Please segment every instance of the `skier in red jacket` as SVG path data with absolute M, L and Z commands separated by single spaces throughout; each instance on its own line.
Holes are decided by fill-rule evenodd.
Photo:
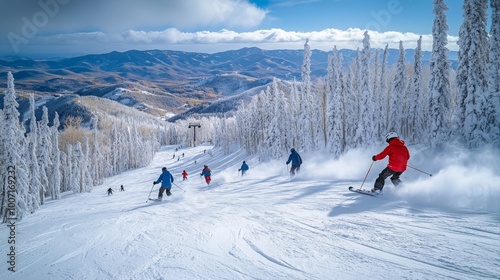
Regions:
M 389 156 L 388 166 L 381 172 L 375 182 L 374 187 L 371 191 L 373 192 L 377 191 L 381 192 L 384 186 L 385 179 L 392 175 L 391 182 L 396 186 L 401 183 L 400 176 L 407 168 L 407 163 L 410 157 L 409 151 L 405 145 L 403 140 L 399 139 L 399 136 L 394 132 L 389 132 L 386 136 L 386 141 L 389 145 L 380 153 L 372 157 L 373 161 L 381 160 L 387 156 Z

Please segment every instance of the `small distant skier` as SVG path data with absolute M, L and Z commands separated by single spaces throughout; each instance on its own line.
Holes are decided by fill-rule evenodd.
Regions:
M 204 165 L 204 167 L 202 171 L 201 172 L 200 176 L 204 176 L 205 178 L 205 182 L 206 180 L 207 185 L 209 185 L 211 180 L 211 172 L 210 167 L 209 169 L 207 165 Z
M 113 194 L 113 189 L 110 187 L 107 191 L 108 196 Z
M 375 182 L 374 187 L 371 191 L 374 192 L 381 192 L 383 188 L 385 183 L 385 179 L 392 175 L 391 182 L 396 186 L 401 183 L 400 176 L 407 168 L 407 163 L 410 157 L 409 151 L 405 145 L 405 142 L 399 138 L 398 134 L 394 132 L 388 132 L 385 137 L 388 146 L 380 153 L 371 157 L 373 161 L 381 160 L 387 156 L 389 156 L 388 164 L 386 168 L 382 170 Z
M 170 189 L 171 190 L 172 183 L 174 182 L 174 178 L 171 174 L 167 169 L 168 168 L 164 167 L 162 169 L 162 173 L 157 180 L 153 182 L 153 185 L 157 184 L 161 182 L 161 186 L 159 190 L 158 196 L 158 200 L 160 201 L 162 200 L 163 192 L 165 191 L 168 197 L 169 196 L 171 195 Z
M 122 184 L 120 187 L 120 191 L 125 191 L 124 188 L 124 186 Z
M 291 161 L 292 165 L 292 166 L 290 170 L 290 175 L 293 176 L 295 175 L 295 172 L 298 172 L 302 163 L 302 160 L 300 156 L 293 147 L 291 150 L 291 154 L 290 154 L 288 159 L 286 163 L 288 165 Z
M 184 169 L 182 173 L 183 181 L 184 181 L 188 179 L 188 176 L 187 178 L 188 174 Z
M 238 171 L 241 171 L 241 175 L 244 176 L 246 172 L 247 171 L 249 170 L 249 166 L 247 165 L 245 161 L 244 160 L 241 166 L 239 170 L 238 168 Z

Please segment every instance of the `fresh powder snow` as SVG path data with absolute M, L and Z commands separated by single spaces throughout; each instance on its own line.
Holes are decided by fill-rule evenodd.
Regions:
M 431 176 L 410 168 L 401 176 L 405 185 L 395 188 L 388 179 L 382 196 L 373 197 L 350 192 L 348 186 L 371 188 L 377 175 L 385 166 L 386 160 L 374 162 L 370 169 L 371 158 L 381 147 L 364 150 L 351 150 L 336 160 L 329 159 L 326 153 L 301 154 L 304 163 L 298 175 L 290 178 L 285 154 L 283 160 L 260 163 L 257 158 L 248 158 L 240 148 L 225 156 L 221 149 L 210 146 L 187 148 L 168 146 L 161 149 L 148 167 L 128 171 L 107 179 L 90 193 L 64 193 L 61 200 L 47 202 L 36 212 L 17 222 L 14 234 L 15 246 L 15 272 L 9 272 L 10 230 L 5 224 L 0 227 L 1 260 L 0 279 L 308 279 L 500 279 L 500 168 L 495 162 L 499 154 L 485 149 L 472 154 L 454 147 L 437 154 L 424 147 L 410 146 L 411 158 L 409 164 L 431 174 Z M 156 198 L 159 186 L 152 184 L 159 176 L 164 165 L 175 177 L 171 197 L 164 196 L 161 202 L 148 201 L 148 197 Z M 212 169 L 212 182 L 208 187 L 200 175 L 203 164 Z M 244 159 L 251 168 L 243 178 L 238 171 Z M 189 172 L 188 180 L 182 181 L 182 170 Z M 106 193 L 109 187 L 115 191 L 111 196 Z

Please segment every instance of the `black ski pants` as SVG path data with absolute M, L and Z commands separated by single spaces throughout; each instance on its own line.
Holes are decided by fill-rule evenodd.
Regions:
M 169 196 L 171 195 L 170 189 L 171 191 L 171 187 L 161 187 L 159 190 L 158 198 L 161 199 L 163 195 L 164 190 L 165 191 L 168 197 Z
M 392 176 L 390 179 L 392 183 L 396 186 L 403 182 L 399 179 L 400 175 L 404 172 L 397 172 L 392 170 L 387 167 L 379 174 L 379 175 L 375 182 L 374 187 L 375 189 L 382 190 L 384 186 L 385 182 L 385 179 L 391 176 Z
M 300 170 L 300 165 L 292 165 L 290 171 L 291 176 L 296 175 L 294 174 Z

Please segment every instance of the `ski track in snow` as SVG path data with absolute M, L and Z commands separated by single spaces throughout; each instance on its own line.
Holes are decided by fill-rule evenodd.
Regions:
M 309 180 L 299 175 L 290 180 L 286 168 L 259 167 L 256 159 L 246 158 L 241 150 L 225 157 L 220 150 L 207 146 L 202 146 L 174 151 L 175 147 L 162 147 L 149 167 L 129 171 L 105 180 L 104 184 L 95 188 L 92 193 L 66 194 L 61 201 L 50 201 L 34 214 L 25 217 L 16 227 L 16 273 L 7 270 L 6 260 L 8 229 L 4 226 L 0 228 L 2 264 L 0 279 L 277 279 L 500 279 L 500 233 L 498 213 L 469 213 L 413 205 L 390 193 L 380 197 L 371 197 L 347 191 L 348 185 L 358 185 L 359 181 Z M 162 166 L 167 166 L 175 178 L 172 195 L 159 202 L 147 201 L 154 180 L 158 178 Z M 205 163 L 213 170 L 213 181 L 208 187 L 199 175 Z M 237 171 L 243 159 L 251 165 L 247 176 L 241 178 Z M 189 179 L 183 182 L 180 173 L 185 169 L 189 174 Z M 156 199 L 158 188 L 157 184 L 149 196 Z M 106 191 L 110 186 L 116 191 L 108 197 Z M 124 192 L 118 191 L 121 184 L 126 188 Z M 263 175 L 269 168 L 271 175 Z

